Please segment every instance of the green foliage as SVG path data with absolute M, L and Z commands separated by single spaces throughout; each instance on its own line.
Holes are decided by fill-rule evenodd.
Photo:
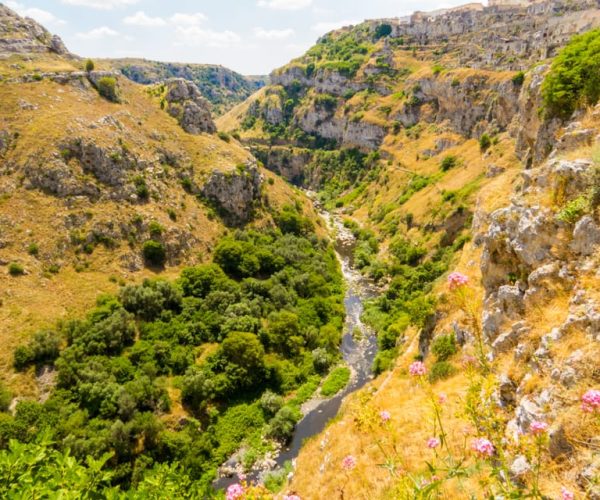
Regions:
M 242 445 L 252 450 L 245 459 L 250 464 L 261 450 L 263 433 L 282 441 L 288 440 L 300 415 L 300 405 L 314 394 L 322 377 L 318 373 L 337 360 L 343 322 L 342 281 L 334 251 L 313 234 L 301 236 L 276 230 L 238 231 L 226 238 L 215 263 L 185 269 L 175 283 L 155 279 L 121 288 L 118 296 L 101 296 L 85 318 L 60 322 L 53 337 L 38 335 L 15 352 L 15 366 L 54 362 L 57 370 L 57 386 L 46 403 L 20 402 L 14 415 L 0 414 L 0 446 L 6 446 L 11 438 L 26 444 L 45 431 L 52 433 L 53 451 L 64 457 L 70 448 L 74 464 L 110 451 L 114 453 L 101 470 L 110 475 L 109 487 L 132 498 L 154 498 L 147 481 L 167 481 L 157 491 L 167 495 L 175 473 L 190 491 L 188 496 L 175 492 L 170 498 L 207 498 L 218 466 Z M 180 389 L 187 419 L 172 429 L 164 425 L 162 416 L 170 411 L 172 388 Z M 105 486 L 97 486 L 94 494 L 101 494 Z M 203 356 L 208 343 L 216 345 Z M 237 253 L 238 244 L 249 257 Z
M 9 263 L 8 270 L 8 271 L 11 276 L 15 277 L 24 275 L 25 273 L 24 267 L 20 264 L 15 262 Z
M 587 196 L 582 195 L 575 199 L 568 202 L 556 215 L 557 220 L 571 224 L 575 223 L 584 215 L 589 211 L 590 203 Z
M 520 87 L 523 85 L 525 78 L 525 73 L 522 71 L 518 71 L 512 78 L 512 83 L 516 86 Z
M 457 156 L 453 155 L 446 155 L 442 160 L 440 164 L 440 170 L 444 172 L 445 172 L 454 168 L 458 165 L 459 160 Z
M 401 264 L 414 266 L 425 256 L 426 252 L 425 248 L 415 244 L 402 236 L 398 236 L 391 241 L 389 250 L 391 255 L 396 258 L 399 263 Z
M 229 143 L 231 139 L 230 135 L 227 133 L 223 131 L 219 131 L 217 134 L 219 138 L 225 142 Z
M 92 59 L 87 59 L 85 63 L 85 71 L 89 73 L 95 69 L 95 65 Z
M 99 79 L 96 85 L 98 91 L 101 96 L 108 100 L 112 102 L 119 102 L 117 91 L 117 83 L 115 78 L 110 76 L 104 76 Z
M 36 256 L 39 254 L 39 246 L 35 243 L 30 243 L 27 248 L 27 252 L 29 255 Z
M 56 332 L 48 331 L 40 331 L 34 334 L 32 338 L 26 346 L 21 346 L 16 349 L 14 356 L 14 365 L 17 370 L 22 370 L 31 364 L 49 364 L 54 362 L 59 355 L 60 339 Z
M 438 361 L 433 364 L 430 370 L 428 377 L 430 382 L 433 383 L 440 380 L 444 380 L 454 375 L 457 371 L 453 365 L 447 361 Z
M 321 395 L 325 397 L 330 397 L 336 394 L 341 390 L 346 387 L 350 378 L 350 369 L 346 367 L 337 367 L 330 373 L 324 382 L 321 388 Z
M 338 104 L 338 100 L 335 96 L 328 94 L 318 94 L 315 98 L 314 102 L 316 107 L 324 109 L 329 112 L 333 112 L 336 108 Z
M 542 95 L 547 115 L 565 120 L 569 118 L 577 108 L 583 105 L 595 105 L 600 98 L 600 81 L 598 77 L 600 70 L 600 29 L 596 29 L 580 35 L 573 37 L 567 46 L 563 48 L 552 64 L 551 68 L 542 85 Z
M 149 265 L 157 267 L 161 267 L 165 265 L 166 259 L 166 250 L 163 244 L 159 242 L 153 240 L 149 240 L 144 243 L 142 247 L 142 251 L 144 258 Z
M 145 201 L 149 199 L 150 194 L 149 189 L 143 176 L 136 176 L 133 180 L 136 190 L 136 194 L 140 200 Z
M 0 412 L 4 412 L 8 411 L 10 404 L 12 400 L 12 395 L 10 391 L 3 385 L 5 384 L 0 383 Z
M 480 150 L 483 152 L 487 151 L 492 144 L 492 141 L 490 137 L 487 133 L 483 133 L 485 134 L 482 134 L 479 140 L 479 142 Z
M 378 40 L 385 37 L 389 36 L 392 32 L 392 27 L 390 24 L 384 23 L 383 24 L 379 24 L 375 29 L 374 36 L 375 40 Z
M 431 347 L 431 351 L 436 357 L 438 361 L 445 361 L 455 354 L 458 350 L 454 334 L 450 334 L 446 335 L 440 335 L 436 337 L 432 343 Z

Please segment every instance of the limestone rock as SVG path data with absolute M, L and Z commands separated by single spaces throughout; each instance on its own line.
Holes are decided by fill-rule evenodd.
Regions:
M 233 168 L 225 172 L 217 170 L 213 171 L 201 191 L 203 196 L 216 204 L 230 222 L 234 224 L 244 223 L 250 220 L 253 214 L 256 204 L 260 201 L 263 179 L 256 165 L 250 164 L 243 169 Z
M 510 471 L 511 479 L 515 482 L 521 484 L 523 481 L 524 476 L 531 472 L 532 468 L 526 457 L 521 455 L 514 460 L 510 466 Z
M 569 247 L 576 253 L 583 256 L 588 256 L 593 254 L 597 245 L 600 244 L 600 227 L 598 227 L 591 216 L 586 215 L 577 222 L 573 231 L 573 239 Z
M 199 134 L 203 132 L 212 133 L 216 132 L 216 127 L 212 119 L 208 102 L 201 94 L 197 87 L 193 82 L 180 78 L 174 78 L 164 81 L 168 91 L 165 98 L 168 105 L 167 111 L 170 115 L 176 118 L 183 129 L 187 132 L 193 134 Z

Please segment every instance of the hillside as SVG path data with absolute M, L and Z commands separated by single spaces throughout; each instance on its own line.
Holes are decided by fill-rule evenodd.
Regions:
M 221 115 L 237 104 L 243 102 L 252 94 L 266 84 L 266 77 L 260 76 L 243 76 L 222 66 L 197 64 L 168 63 L 138 59 L 109 59 L 100 61 L 108 67 L 120 72 L 125 76 L 135 82 L 142 84 L 154 84 L 172 78 L 183 78 L 196 84 L 201 93 L 212 105 L 214 115 Z
M 582 54 L 597 54 L 597 32 L 569 47 L 571 59 L 559 70 L 551 71 L 552 62 L 575 35 L 600 27 L 598 3 L 549 1 L 527 3 L 495 2 L 487 8 L 477 4 L 400 19 L 374 20 L 326 34 L 303 56 L 271 74 L 271 84 L 217 120 L 217 126 L 240 138 L 267 167 L 295 184 L 318 192 L 323 205 L 340 214 L 359 240 L 354 253 L 354 264 L 381 286 L 382 296 L 369 303 L 363 318 L 378 334 L 379 350 L 374 369 L 381 374 L 370 387 L 348 400 L 339 418 L 302 450 L 289 489 L 304 498 L 467 498 L 484 494 L 560 498 L 562 488 L 596 499 L 598 477 L 595 417 L 579 410 L 582 395 L 598 386 L 598 371 L 593 367 L 600 354 L 595 323 L 594 275 L 596 208 L 588 202 L 596 182 L 598 118 L 595 65 Z M 492 447 L 490 462 L 468 449 L 475 438 L 489 439 Z M 420 359 L 427 377 L 410 377 L 408 367 Z M 442 278 L 456 269 L 462 273 L 449 288 Z M 539 420 L 544 430 L 531 435 L 530 424 Z M 591 87 L 585 99 L 581 90 L 583 74 Z M 444 392 L 444 406 L 436 400 Z

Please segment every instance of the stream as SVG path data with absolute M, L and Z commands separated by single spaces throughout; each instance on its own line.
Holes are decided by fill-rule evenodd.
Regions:
M 372 366 L 377 350 L 377 340 L 375 335 L 361 320 L 364 300 L 375 296 L 376 292 L 372 284 L 356 270 L 352 266 L 352 255 L 356 241 L 351 231 L 344 227 L 339 216 L 321 210 L 321 215 L 327 223 L 330 233 L 335 236 L 335 248 L 341 267 L 346 286 L 344 301 L 346 315 L 344 333 L 340 347 L 341 353 L 346 364 L 351 370 L 351 378 L 345 389 L 329 399 L 325 399 L 315 396 L 302 406 L 303 418 L 297 423 L 292 440 L 274 456 L 271 470 L 253 469 L 246 476 L 247 480 L 255 482 L 260 480 L 263 474 L 281 469 L 286 462 L 294 460 L 298 455 L 304 441 L 324 430 L 328 422 L 337 415 L 342 403 L 347 396 L 363 387 L 372 377 Z M 232 476 L 222 477 L 213 483 L 216 489 L 221 489 L 240 481 L 236 474 Z M 226 465 L 233 468 L 236 464 L 233 458 Z M 360 333 L 357 340 L 353 334 L 357 329 Z

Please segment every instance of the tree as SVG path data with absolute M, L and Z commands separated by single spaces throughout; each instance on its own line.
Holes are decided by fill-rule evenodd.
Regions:
M 149 264 L 153 266 L 160 267 L 164 266 L 166 259 L 166 250 L 163 244 L 159 242 L 153 240 L 149 240 L 144 243 L 142 249 L 143 255 L 145 259 Z
M 95 69 L 95 65 L 92 59 L 87 59 L 85 65 L 85 71 L 89 73 Z
M 375 30 L 375 39 L 378 40 L 381 38 L 389 36 L 392 32 L 392 26 L 389 24 L 384 23 L 377 26 Z
M 264 348 L 256 335 L 250 333 L 240 332 L 232 332 L 222 343 L 217 353 L 217 358 L 224 362 L 224 371 L 236 387 L 251 387 L 259 383 L 264 379 L 265 369 L 265 364 L 264 359 L 265 353 Z

